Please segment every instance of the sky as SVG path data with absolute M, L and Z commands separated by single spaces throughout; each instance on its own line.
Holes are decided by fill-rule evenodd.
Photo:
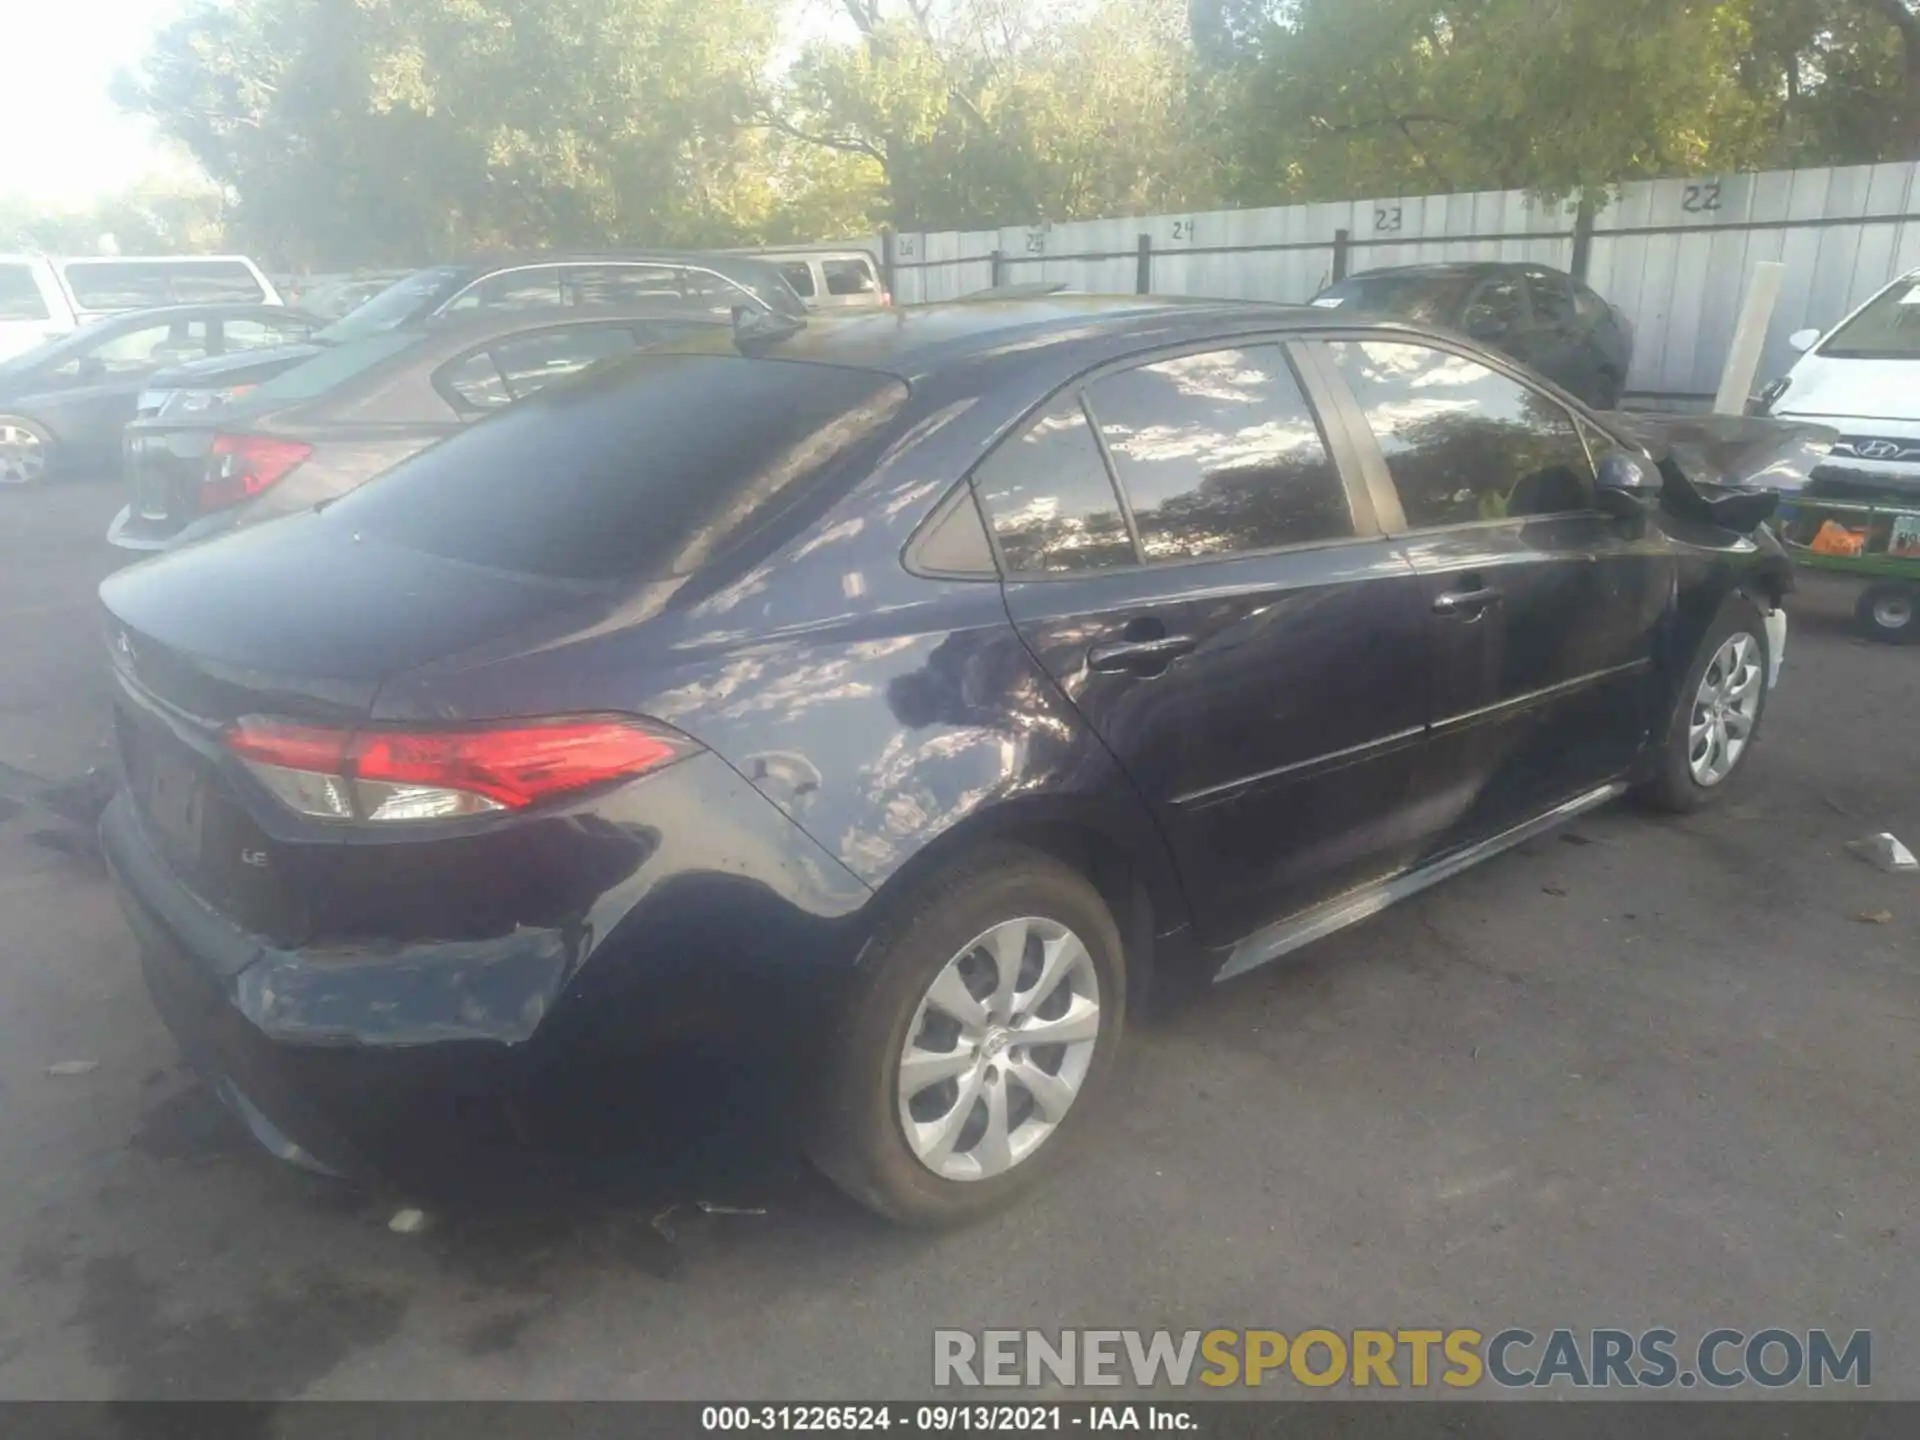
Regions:
M 184 7 L 185 0 L 0 0 L 6 13 L 4 62 L 0 62 L 0 196 L 15 196 L 54 208 L 76 208 L 153 173 L 172 173 L 181 162 L 166 155 L 141 123 L 119 113 L 106 92 L 116 69 L 136 64 L 151 36 Z

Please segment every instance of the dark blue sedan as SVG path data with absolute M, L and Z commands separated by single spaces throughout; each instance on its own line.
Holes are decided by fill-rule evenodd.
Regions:
M 1129 1013 L 1149 995 L 1245 972 L 1631 788 L 1672 810 L 1724 794 L 1753 748 L 1779 658 L 1788 570 L 1748 497 L 1691 490 L 1667 457 L 1473 343 L 1426 329 L 1272 306 L 1069 298 L 950 306 L 679 340 L 540 393 L 325 506 L 123 572 L 104 585 L 127 788 L 104 816 L 104 842 L 157 1002 L 182 1043 L 259 1136 L 290 1159 L 405 1180 L 406 1125 L 561 1082 L 588 1055 L 640 1055 L 693 1040 L 743 1065 L 798 1065 L 810 1153 L 859 1201 L 908 1222 L 959 1220 L 998 1203 L 1046 1168 L 1110 1079 Z

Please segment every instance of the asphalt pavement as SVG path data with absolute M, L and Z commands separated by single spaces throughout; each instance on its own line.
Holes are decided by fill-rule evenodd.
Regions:
M 620 1184 L 534 1205 L 440 1209 L 420 1235 L 388 1229 L 397 1197 L 365 1194 L 289 1169 L 256 1150 L 185 1070 L 152 1010 L 88 831 L 113 763 L 92 591 L 116 563 L 101 538 L 119 493 L 99 482 L 0 495 L 0 1267 L 0 1397 L 913 1397 L 930 1391 L 934 1328 L 1529 1327 L 1871 1329 L 1874 1396 L 1920 1398 L 1920 877 L 1884 875 L 1846 853 L 1844 841 L 1880 829 L 1920 844 L 1920 654 L 1852 639 L 1847 588 L 1815 579 L 1795 602 L 1786 672 L 1741 792 L 1712 814 L 1673 821 L 1610 807 L 1133 1033 L 1121 1082 L 1074 1166 L 1027 1203 L 968 1230 L 935 1236 L 891 1230 L 842 1200 L 783 1146 L 729 1122 L 724 1099 L 645 1139 L 659 1158 Z

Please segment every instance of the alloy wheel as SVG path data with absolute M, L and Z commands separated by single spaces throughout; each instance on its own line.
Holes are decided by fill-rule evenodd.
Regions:
M 44 478 L 46 470 L 45 448 L 38 434 L 17 423 L 0 422 L 0 484 L 28 485 L 37 483 Z
M 1881 628 L 1888 631 L 1901 631 L 1914 619 L 1913 602 L 1906 596 L 1897 594 L 1883 594 L 1874 600 L 1872 611 L 1874 621 Z
M 1078 936 L 1056 920 L 1030 917 L 1005 920 L 974 939 L 942 967 L 920 1001 L 898 1063 L 898 1114 L 907 1143 L 924 1166 L 947 1180 L 972 1181 L 994 1178 L 1029 1158 L 1058 1128 L 1081 1091 L 1094 1058 L 1101 1020 L 1099 983 L 1092 956 Z
M 1764 665 L 1761 647 L 1751 635 L 1743 632 L 1728 637 L 1715 653 L 1700 681 L 1690 716 L 1688 760 L 1693 780 L 1704 788 L 1718 785 L 1732 772 L 1751 738 L 1761 705 Z

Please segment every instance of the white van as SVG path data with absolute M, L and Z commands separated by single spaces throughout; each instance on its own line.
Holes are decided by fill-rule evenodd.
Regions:
M 40 255 L 0 254 L 0 360 L 13 356 L 73 330 L 77 323 L 72 302 L 62 289 L 50 263 Z
M 228 302 L 282 304 L 278 291 L 250 259 L 240 256 L 57 257 L 33 254 L 0 254 L 0 359 L 17 354 L 101 316 L 168 304 Z
M 882 282 L 878 262 L 871 252 L 858 248 L 786 247 L 752 252 L 777 265 L 781 273 L 809 310 L 822 311 L 884 307 L 892 302 Z

